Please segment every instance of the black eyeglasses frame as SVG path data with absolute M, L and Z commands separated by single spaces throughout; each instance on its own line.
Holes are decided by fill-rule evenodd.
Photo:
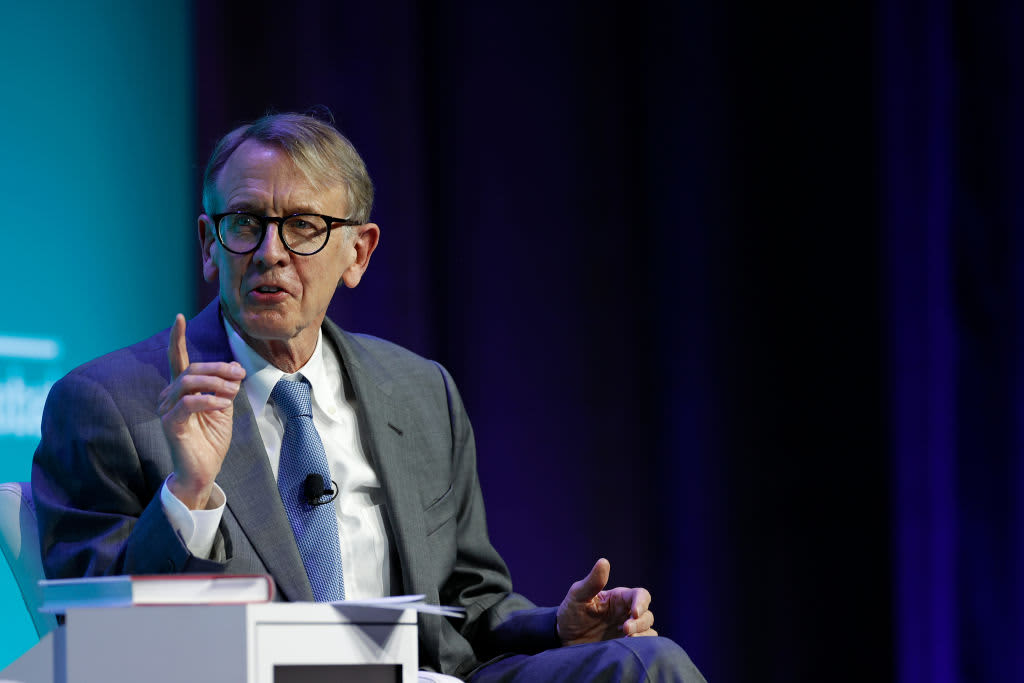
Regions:
M 303 212 L 280 217 L 259 215 L 246 211 L 233 211 L 215 214 L 210 217 L 214 224 L 218 242 L 229 252 L 240 255 L 252 253 L 259 249 L 266 237 L 269 223 L 278 223 L 278 236 L 282 244 L 289 252 L 301 256 L 311 256 L 323 250 L 329 242 L 330 234 L 336 227 L 361 225 L 360 221 L 354 219 L 340 218 L 319 214 Z M 307 253 L 298 252 L 291 248 L 285 240 L 281 227 L 285 221 L 298 216 L 313 216 L 323 219 L 327 225 L 327 236 L 321 246 L 315 251 Z M 221 221 L 226 217 L 231 215 L 244 215 L 256 219 L 261 229 L 260 236 L 254 247 L 245 251 L 236 251 L 227 245 L 221 234 Z

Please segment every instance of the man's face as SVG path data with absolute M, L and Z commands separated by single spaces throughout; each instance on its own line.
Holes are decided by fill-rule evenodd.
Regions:
M 315 346 L 318 331 L 337 286 L 343 281 L 349 288 L 358 285 L 380 233 L 374 224 L 353 227 L 354 237 L 348 237 L 344 227 L 334 228 L 324 250 L 309 256 L 291 254 L 279 239 L 277 223 L 268 224 L 266 236 L 256 251 L 242 255 L 229 252 L 217 241 L 213 220 L 205 214 L 198 217 L 205 280 L 218 283 L 222 310 L 237 331 L 257 351 L 280 367 L 304 364 Z M 282 217 L 297 213 L 314 213 L 347 219 L 347 193 L 342 186 L 317 193 L 287 155 L 278 148 L 247 139 L 229 158 L 217 177 L 214 213 L 244 210 L 253 214 Z

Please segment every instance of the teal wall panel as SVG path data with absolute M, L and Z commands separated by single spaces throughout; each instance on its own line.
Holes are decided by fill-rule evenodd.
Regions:
M 27 480 L 39 430 L 39 416 L 48 386 L 76 364 L 144 337 L 170 324 L 176 312 L 193 313 L 196 189 L 192 187 L 192 146 L 191 16 L 188 2 L 169 0 L 101 2 L 0 2 L 0 23 L 5 37 L 0 52 L 0 129 L 4 140 L 0 153 L 0 194 L 3 218 L 0 247 L 6 294 L 0 309 L 0 481 Z M 21 613 L 12 581 L 4 568 L 0 575 L 0 668 L 34 642 L 29 622 Z

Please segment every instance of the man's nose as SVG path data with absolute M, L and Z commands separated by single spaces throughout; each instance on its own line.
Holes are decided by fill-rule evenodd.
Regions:
M 267 225 L 266 232 L 263 241 L 254 253 L 254 259 L 267 265 L 271 265 L 287 260 L 290 255 L 289 251 L 285 248 L 280 236 L 280 223 L 276 221 L 270 221 Z

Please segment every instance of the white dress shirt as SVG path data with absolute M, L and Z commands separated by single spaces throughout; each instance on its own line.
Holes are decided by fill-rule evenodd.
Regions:
M 314 352 L 308 362 L 288 379 L 305 378 L 311 385 L 314 424 L 324 445 L 332 478 L 339 488 L 339 494 L 333 503 L 338 518 L 339 536 L 347 599 L 367 599 L 391 595 L 391 563 L 381 485 L 361 446 L 354 399 L 347 400 L 339 355 L 331 343 L 325 341 L 321 331 Z M 273 387 L 286 374 L 255 353 L 225 320 L 224 324 L 233 355 L 247 372 L 243 384 L 275 477 L 277 476 L 284 425 L 270 399 Z M 209 510 L 191 511 L 172 494 L 166 482 L 160 494 L 164 509 L 172 525 L 192 554 L 201 557 L 210 557 L 226 499 L 219 486 L 215 486 Z

